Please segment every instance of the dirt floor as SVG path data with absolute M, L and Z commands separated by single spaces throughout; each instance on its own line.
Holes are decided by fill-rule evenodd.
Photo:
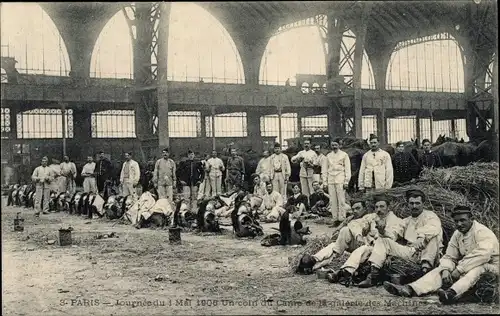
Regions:
M 258 240 L 237 240 L 230 234 L 216 236 L 182 233 L 182 245 L 169 245 L 167 230 L 138 229 L 104 220 L 90 220 L 72 215 L 56 213 L 35 218 L 32 210 L 4 206 L 6 201 L 2 199 L 2 315 L 104 315 L 235 314 L 385 314 L 389 313 L 400 314 L 498 313 L 498 305 L 470 304 L 442 307 L 436 296 L 408 299 L 397 298 L 385 292 L 383 288 L 361 289 L 330 284 L 313 276 L 296 276 L 289 272 L 287 257 L 301 250 L 296 247 L 262 247 Z M 72 227 L 73 246 L 63 247 L 58 246 L 58 229 Z M 25 232 L 13 232 L 13 221 L 17 211 L 25 220 Z M 309 223 L 314 235 L 321 235 L 329 231 L 328 226 Z M 96 235 L 115 232 L 119 238 L 96 239 Z M 265 224 L 266 231 L 271 232 L 270 228 L 278 224 Z M 48 240 L 55 240 L 55 244 L 49 245 Z

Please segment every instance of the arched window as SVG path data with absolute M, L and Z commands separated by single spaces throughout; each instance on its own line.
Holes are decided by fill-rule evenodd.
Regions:
M 294 23 L 280 27 L 277 32 L 269 41 L 261 61 L 259 80 L 260 84 L 269 85 L 284 85 L 288 78 L 291 86 L 297 85 L 296 74 L 321 75 L 326 75 L 326 57 L 327 51 L 326 42 L 326 16 L 316 16 L 313 20 L 307 19 Z M 362 88 L 375 88 L 374 80 L 370 62 L 365 51 L 364 53 L 362 71 Z M 355 39 L 355 35 L 350 31 L 344 32 L 343 43 L 341 50 L 341 60 L 347 55 L 353 58 Z M 353 74 L 353 62 L 348 62 L 341 66 L 340 74 L 351 78 Z
M 63 76 L 68 76 L 70 69 L 70 64 L 68 54 L 63 40 L 58 30 L 52 20 L 38 4 L 34 3 L 4 3 L 1 4 L 1 21 L 2 57 L 13 57 L 17 61 L 16 68 L 20 73 L 31 74 L 39 74 Z
M 245 83 L 241 58 L 233 40 L 220 22 L 204 9 L 194 3 L 171 3 L 168 48 L 168 60 L 167 73 L 169 80 L 178 81 L 232 83 Z M 130 33 L 124 13 L 120 11 L 107 23 L 95 45 L 91 61 L 91 76 L 96 77 L 121 78 L 133 78 L 133 48 Z M 127 12 L 128 16 L 133 18 L 131 14 Z
M 464 92 L 464 68 L 461 49 L 456 40 L 449 33 L 442 33 L 434 35 L 415 39 L 399 43 L 392 54 L 388 68 L 386 83 L 387 89 L 415 91 L 458 92 Z

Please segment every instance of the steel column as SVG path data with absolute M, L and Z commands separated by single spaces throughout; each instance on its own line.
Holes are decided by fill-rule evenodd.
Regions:
M 169 147 L 169 137 L 168 114 L 169 110 L 168 97 L 167 65 L 168 61 L 168 49 L 169 27 L 169 23 L 171 4 L 170 2 L 160 2 L 160 19 L 158 29 L 158 36 L 157 73 L 158 87 L 157 91 L 158 111 L 158 138 L 160 147 Z
M 356 38 L 354 56 L 354 71 L 353 75 L 354 95 L 354 116 L 355 138 L 363 138 L 362 129 L 362 96 L 361 77 L 363 57 L 365 39 L 366 35 L 367 27 L 367 21 L 371 8 L 371 4 L 365 4 L 363 7 L 362 17 L 360 22 L 357 26 Z
M 342 40 L 345 27 L 343 19 L 339 16 L 329 15 L 328 18 L 327 39 L 328 43 L 327 84 L 327 90 L 329 95 L 332 96 L 330 105 L 327 113 L 328 121 L 328 130 L 330 137 L 337 137 L 345 135 L 345 128 L 343 128 L 342 119 L 342 110 L 339 95 L 340 85 L 338 84 L 340 67 L 340 56 Z

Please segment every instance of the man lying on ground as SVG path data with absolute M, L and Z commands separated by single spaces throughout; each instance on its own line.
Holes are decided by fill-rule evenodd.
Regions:
M 445 254 L 437 267 L 416 281 L 407 285 L 399 285 L 384 281 L 384 288 L 389 292 L 395 295 L 408 297 L 425 295 L 437 291 L 440 301 L 444 304 L 453 303 L 476 284 L 483 273 L 490 272 L 499 275 L 499 244 L 498 239 L 490 229 L 473 219 L 470 208 L 466 206 L 457 206 L 453 211 L 452 216 L 457 228 L 450 240 Z

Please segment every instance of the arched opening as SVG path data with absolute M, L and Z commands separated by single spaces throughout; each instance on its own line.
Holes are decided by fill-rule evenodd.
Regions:
M 1 53 L 2 57 L 13 57 L 17 62 L 16 67 L 19 73 L 30 74 L 37 74 L 61 76 L 68 76 L 70 69 L 70 64 L 68 55 L 65 44 L 57 28 L 54 23 L 45 11 L 36 3 L 10 3 L 1 3 L 1 29 L 2 49 Z
M 167 77 L 173 81 L 205 82 L 230 83 L 245 83 L 243 68 L 239 53 L 233 40 L 220 22 L 204 9 L 194 3 L 172 3 L 171 8 L 169 29 Z M 133 78 L 133 49 L 132 40 L 126 18 L 121 10 L 106 24 L 95 45 L 91 60 L 91 76 L 109 78 Z M 132 18 L 131 13 L 127 12 L 128 16 Z
M 461 49 L 455 38 L 448 33 L 441 33 L 429 36 L 410 40 L 398 43 L 391 57 L 388 69 L 386 81 L 387 89 L 399 90 L 416 91 L 451 92 L 464 92 L 464 67 Z
M 259 79 L 259 84 L 270 85 L 284 85 L 288 82 L 292 87 L 297 85 L 297 74 L 310 75 L 324 75 L 326 78 L 326 57 L 328 49 L 326 43 L 327 33 L 327 16 L 321 15 L 313 18 L 309 18 L 280 27 L 277 32 L 269 41 L 261 61 Z M 345 63 L 340 65 L 340 75 L 345 77 L 346 84 L 352 78 L 354 67 L 352 60 L 350 62 L 346 56 L 353 58 L 355 39 L 355 34 L 349 30 L 344 33 L 341 48 L 341 60 L 346 59 Z M 361 84 L 363 88 L 375 88 L 373 73 L 369 59 L 365 51 L 363 55 L 362 73 Z M 314 82 L 309 82 L 310 86 Z

